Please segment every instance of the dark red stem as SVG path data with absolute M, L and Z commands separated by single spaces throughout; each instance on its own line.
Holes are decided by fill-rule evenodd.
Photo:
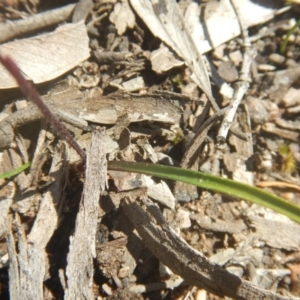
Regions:
M 33 87 L 25 78 L 22 74 L 15 62 L 8 56 L 4 57 L 0 56 L 0 61 L 4 66 L 11 74 L 14 77 L 23 93 L 38 107 L 44 116 L 52 125 L 60 136 L 62 138 L 75 150 L 84 161 L 86 160 L 86 154 L 72 136 L 66 128 L 51 111 L 42 100 L 39 95 Z

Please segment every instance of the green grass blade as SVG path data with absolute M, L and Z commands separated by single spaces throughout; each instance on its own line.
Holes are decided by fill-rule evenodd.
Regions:
M 282 42 L 280 48 L 280 53 L 283 54 L 285 53 L 288 42 L 289 37 L 296 31 L 300 24 L 300 18 L 293 27 L 287 32 L 286 36 Z
M 5 173 L 0 174 L 0 179 L 8 179 L 16 175 L 17 175 L 22 172 L 26 169 L 30 167 L 31 163 L 29 162 L 24 164 L 23 165 L 16 169 Z
M 269 208 L 284 215 L 297 222 L 300 223 L 300 207 L 285 200 L 279 197 L 264 191 L 264 190 L 217 176 L 204 173 L 179 168 L 153 164 L 129 162 L 111 161 L 108 165 L 109 170 L 116 170 L 128 172 L 132 172 L 145 174 L 167 179 L 183 182 L 224 194 L 250 201 Z

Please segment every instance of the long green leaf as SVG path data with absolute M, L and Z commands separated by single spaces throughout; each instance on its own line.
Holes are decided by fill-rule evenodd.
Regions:
M 300 207 L 284 200 L 284 199 L 264 191 L 258 188 L 213 175 L 179 168 L 154 164 L 130 162 L 110 161 L 108 165 L 109 170 L 116 170 L 128 172 L 132 172 L 145 174 L 167 179 L 184 182 L 190 184 L 206 189 L 250 201 L 272 209 L 282 214 L 299 223 L 300 223 Z
M 24 164 L 18 168 L 14 170 L 4 173 L 0 174 L 0 179 L 7 179 L 16 175 L 17 175 L 22 172 L 26 169 L 30 167 L 30 162 L 28 162 Z

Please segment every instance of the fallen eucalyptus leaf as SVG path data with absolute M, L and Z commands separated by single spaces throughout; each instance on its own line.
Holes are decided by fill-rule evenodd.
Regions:
M 205 4 L 204 12 L 204 16 L 201 18 L 201 7 L 195 1 L 191 1 L 186 10 L 184 15 L 185 21 L 200 52 L 203 54 L 240 35 L 240 27 L 230 0 L 223 0 L 221 1 L 210 1 Z M 232 0 L 238 8 L 238 13 L 245 27 L 246 28 L 267 22 L 278 14 L 290 9 L 288 6 L 278 10 L 283 6 L 279 1 L 270 1 L 267 5 L 263 5 L 264 0 L 259 2 L 250 0 Z M 203 18 L 202 22 L 198 21 Z
M 32 38 L 22 39 L 0 45 L 0 54 L 3 56 L 10 55 L 28 79 L 32 80 L 36 84 L 45 82 L 54 79 L 72 69 L 85 60 L 90 56 L 88 43 L 89 39 L 87 35 L 86 28 L 83 22 L 73 24 L 66 24 L 59 27 L 53 32 L 37 36 Z M 16 82 L 1 64 L 0 66 L 0 89 L 14 88 L 18 86 Z

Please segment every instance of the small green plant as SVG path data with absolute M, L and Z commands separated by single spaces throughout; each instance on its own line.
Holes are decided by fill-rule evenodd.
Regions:
M 295 158 L 292 152 L 287 144 L 282 144 L 278 149 L 278 168 L 280 172 L 289 174 L 293 173 L 296 169 L 296 165 L 297 163 Z
M 280 48 L 280 52 L 282 55 L 285 54 L 286 49 L 288 42 L 289 37 L 296 31 L 300 24 L 300 18 L 296 23 L 287 33 L 281 44 Z
M 30 167 L 31 163 L 29 162 L 28 162 L 24 164 L 18 168 L 14 170 L 4 173 L 0 174 L 0 179 L 8 179 L 12 177 L 17 175 L 25 170 Z
M 173 144 L 175 145 L 179 143 L 183 140 L 183 136 L 184 137 L 182 132 L 181 130 L 177 130 L 177 131 L 173 140 L 172 141 Z

